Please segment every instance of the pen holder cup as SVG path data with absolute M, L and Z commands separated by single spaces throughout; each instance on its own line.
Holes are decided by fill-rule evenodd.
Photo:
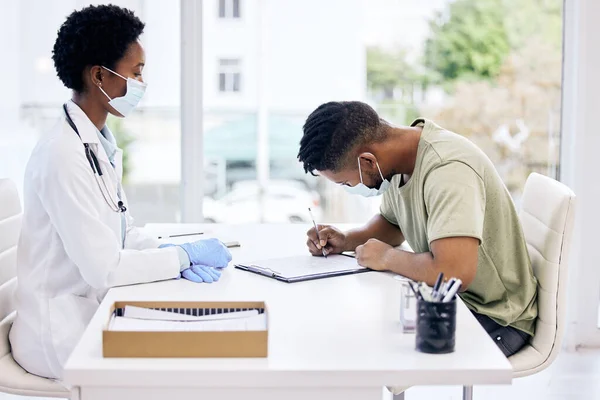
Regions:
M 422 353 L 439 354 L 450 353 L 454 351 L 455 343 L 456 319 L 456 296 L 449 302 L 431 302 L 421 299 L 417 299 L 416 338 L 416 349 Z

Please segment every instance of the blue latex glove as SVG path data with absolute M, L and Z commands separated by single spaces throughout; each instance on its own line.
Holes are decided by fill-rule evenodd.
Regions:
M 189 268 L 181 272 L 181 277 L 188 280 L 198 283 L 203 283 L 201 282 L 210 283 L 215 282 L 219 280 L 221 276 L 221 272 L 217 269 L 210 267 L 198 265 L 194 265 Z
M 172 247 L 178 247 L 178 251 L 180 260 L 180 265 L 181 273 L 177 279 L 182 277 L 188 280 L 198 283 L 207 282 L 205 283 L 210 283 L 218 281 L 221 275 L 221 271 L 208 266 L 198 265 L 192 265 L 186 251 L 180 246 L 172 244 L 163 244 L 159 246 L 159 248 Z
M 178 245 L 185 250 L 188 255 L 192 265 L 207 266 L 217 268 L 225 268 L 231 260 L 232 258 L 231 254 L 225 245 L 217 239 L 212 238 Z

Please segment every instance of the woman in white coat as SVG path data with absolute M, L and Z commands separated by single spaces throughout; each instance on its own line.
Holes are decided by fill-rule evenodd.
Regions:
M 67 359 L 109 287 L 183 277 L 194 282 L 212 282 L 217 280 L 232 257 L 221 241 L 205 240 L 178 246 L 163 245 L 134 227 L 127 206 L 127 199 L 121 187 L 122 167 L 122 153 L 105 123 L 109 113 L 119 117 L 126 117 L 140 101 L 146 87 L 141 75 L 145 64 L 145 53 L 138 40 L 145 26 L 131 11 L 114 6 L 92 6 L 72 13 L 60 28 L 53 50 L 53 58 L 58 77 L 73 93 L 72 99 L 64 105 L 61 118 L 53 129 L 42 137 L 32 154 L 25 173 L 23 226 L 18 248 L 17 318 L 9 335 L 15 360 L 29 372 L 43 377 L 60 379 Z

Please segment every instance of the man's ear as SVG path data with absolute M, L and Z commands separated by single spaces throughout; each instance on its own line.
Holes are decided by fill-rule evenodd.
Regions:
M 359 155 L 359 161 L 361 164 L 361 168 L 367 171 L 371 171 L 372 170 L 377 169 L 376 158 L 372 153 L 368 152 L 364 152 L 360 154 Z

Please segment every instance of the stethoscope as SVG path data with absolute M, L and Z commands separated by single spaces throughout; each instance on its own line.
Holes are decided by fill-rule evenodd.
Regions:
M 75 124 L 68 113 L 67 105 L 65 103 L 63 107 L 66 119 L 67 122 L 83 143 L 85 150 L 85 154 L 92 170 L 101 193 L 105 201 L 112 211 L 124 213 L 127 209 L 121 200 L 115 201 L 111 195 L 103 176 L 103 172 L 96 156 L 92 149 L 90 148 L 89 143 L 84 143 Z M 100 182 L 101 180 L 105 190 L 103 190 Z

